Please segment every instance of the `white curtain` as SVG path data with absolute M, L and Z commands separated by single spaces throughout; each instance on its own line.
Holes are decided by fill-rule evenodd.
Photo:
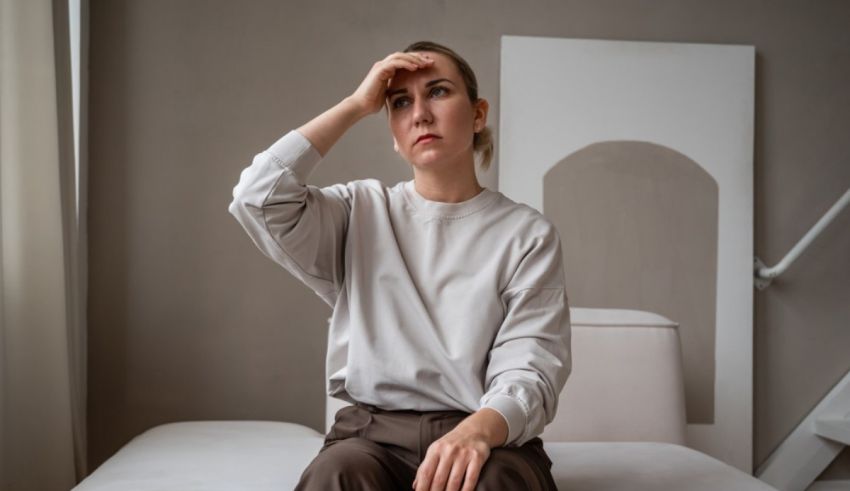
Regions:
M 85 449 L 85 376 L 84 267 L 79 220 L 73 136 L 67 0 L 0 0 L 0 195 L 0 439 L 0 489 L 7 491 L 29 490 L 50 491 L 69 490 L 86 472 Z

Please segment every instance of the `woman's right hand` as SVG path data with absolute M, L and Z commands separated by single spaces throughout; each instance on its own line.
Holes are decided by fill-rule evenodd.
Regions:
M 388 83 L 398 69 L 404 69 L 412 71 L 429 66 L 435 61 L 428 54 L 416 52 L 406 53 L 396 52 L 375 63 L 355 92 L 348 98 L 362 109 L 365 114 L 371 114 L 379 111 L 384 104 Z
M 323 158 L 329 150 L 350 127 L 362 118 L 380 110 L 385 100 L 389 81 L 399 69 L 414 70 L 433 65 L 434 61 L 429 55 L 421 53 L 393 53 L 380 61 L 376 62 L 356 91 L 337 104 L 298 128 L 299 132 L 310 141 Z

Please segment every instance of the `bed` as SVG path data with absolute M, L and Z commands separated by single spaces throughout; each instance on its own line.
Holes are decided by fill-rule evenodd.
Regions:
M 635 310 L 571 308 L 573 371 L 560 398 L 558 415 L 541 436 L 553 464 L 552 472 L 559 489 L 572 491 L 715 490 L 763 491 L 775 489 L 744 472 L 686 446 L 684 389 L 677 324 L 657 314 Z M 214 490 L 276 491 L 293 489 L 302 471 L 322 447 L 324 434 L 303 425 L 277 421 L 189 421 L 158 425 L 135 437 L 79 484 L 73 491 L 135 491 Z M 326 413 L 326 431 L 331 426 L 336 411 L 347 403 L 329 398 Z

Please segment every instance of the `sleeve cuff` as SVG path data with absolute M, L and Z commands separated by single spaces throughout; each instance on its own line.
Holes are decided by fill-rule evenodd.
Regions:
M 308 178 L 322 157 L 318 150 L 313 146 L 309 140 L 296 130 L 291 130 L 270 146 L 267 151 L 279 165 L 289 170 L 295 177 L 298 184 L 305 185 Z
M 527 424 L 527 416 L 521 404 L 512 397 L 500 394 L 494 396 L 487 401 L 482 407 L 488 407 L 500 413 L 506 421 L 508 426 L 508 436 L 504 446 L 510 446 L 513 442 L 517 441 L 524 431 Z

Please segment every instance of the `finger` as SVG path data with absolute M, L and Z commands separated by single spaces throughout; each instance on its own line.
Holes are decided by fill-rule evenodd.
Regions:
M 464 484 L 462 491 L 474 491 L 477 484 L 481 469 L 483 465 L 478 459 L 474 458 L 473 457 L 466 468 Z
M 425 67 L 424 65 L 419 65 L 415 63 L 404 60 L 393 60 L 385 66 L 381 68 L 380 74 L 378 76 L 380 80 L 382 80 L 387 88 L 392 84 L 392 81 L 398 70 L 403 69 L 412 72 Z
M 414 71 L 418 69 L 424 68 L 430 65 L 434 60 L 427 60 L 417 57 L 412 56 L 394 60 L 390 63 L 398 63 L 400 67 L 406 69 L 410 71 Z
M 389 61 L 389 60 L 398 58 L 405 55 L 407 53 L 401 52 L 395 52 L 388 54 L 384 59 L 384 61 Z
M 453 465 L 447 482 L 445 488 L 446 491 L 459 491 L 464 479 L 464 475 L 468 469 L 468 463 L 461 459 L 457 459 Z
M 454 459 L 448 458 L 442 458 L 433 476 L 433 480 L 430 489 L 433 491 L 441 491 L 445 490 L 448 479 L 454 465 Z
M 420 64 L 427 65 L 433 63 L 434 59 L 428 55 L 422 53 L 414 52 L 413 53 L 409 53 L 411 61 Z
M 416 71 L 424 66 L 405 59 L 398 59 L 386 62 L 384 66 L 380 68 L 381 74 L 381 78 L 389 82 L 395 74 L 396 70 L 403 69 L 410 71 Z
M 398 57 L 391 60 L 387 60 L 387 63 L 394 64 L 396 68 L 403 68 L 410 71 L 415 71 L 415 70 L 427 67 L 433 64 L 434 60 L 425 57 L 416 53 L 406 53 Z
M 418 57 L 412 61 L 419 69 L 426 68 L 430 66 L 434 63 L 434 60 L 428 58 Z
M 428 455 L 423 461 L 419 467 L 415 480 L 416 484 L 415 491 L 429 491 L 431 488 L 431 484 L 433 477 L 434 471 L 438 462 L 435 462 L 435 457 Z
M 385 61 L 388 61 L 396 59 L 405 59 L 411 62 L 416 63 L 424 62 L 425 63 L 429 63 L 433 62 L 433 58 L 426 54 L 419 52 L 410 52 L 406 53 L 402 52 L 397 52 L 391 54 L 385 58 Z

